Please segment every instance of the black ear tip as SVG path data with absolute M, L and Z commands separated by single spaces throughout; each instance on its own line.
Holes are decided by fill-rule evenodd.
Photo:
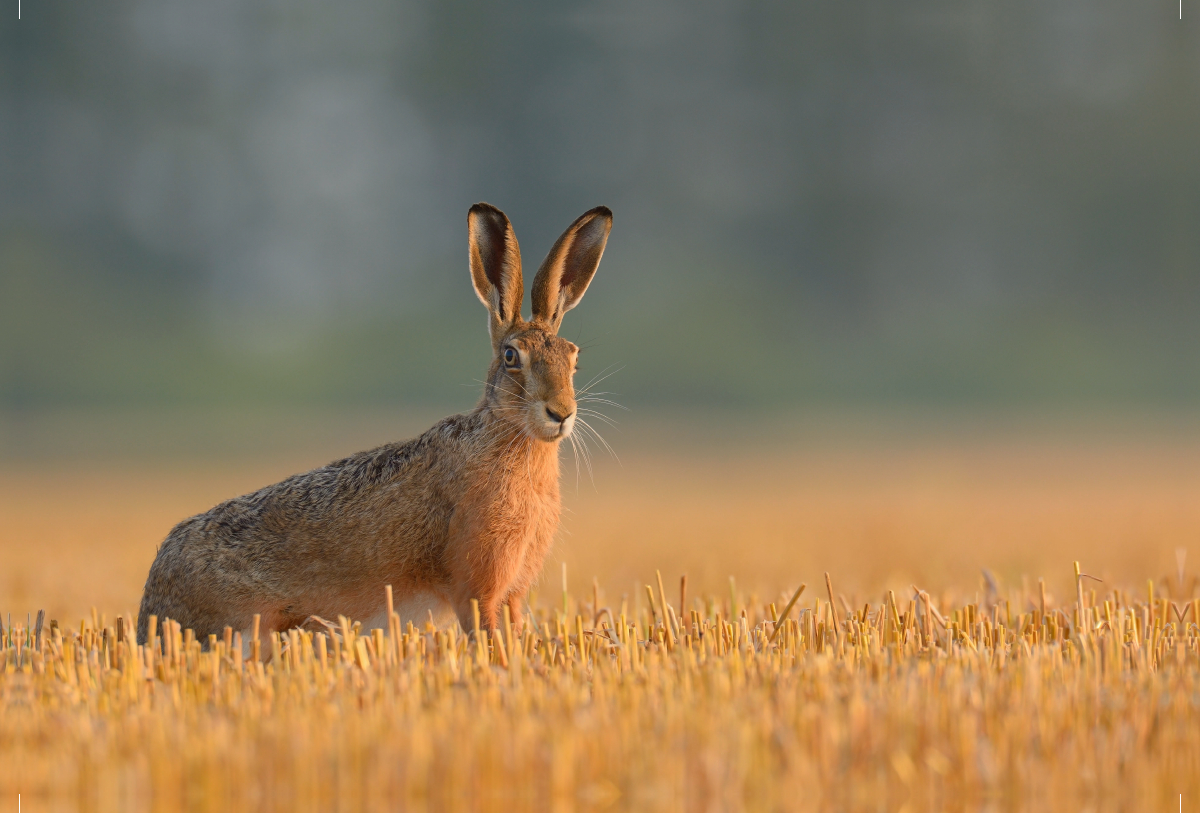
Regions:
M 485 216 L 491 219 L 499 219 L 507 223 L 507 218 L 499 208 L 485 202 L 478 202 L 470 207 L 468 215 Z
M 576 220 L 572 227 L 576 229 L 582 229 L 590 231 L 601 225 L 606 233 L 611 227 L 613 219 L 612 211 L 607 206 L 598 206 L 587 211 Z

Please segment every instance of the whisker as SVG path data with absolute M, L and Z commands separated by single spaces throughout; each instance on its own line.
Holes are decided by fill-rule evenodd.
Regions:
M 534 402 L 524 393 L 515 392 L 503 386 L 499 383 L 479 382 L 485 384 L 485 386 L 495 389 L 510 395 L 515 398 L 528 405 Z
M 585 395 L 583 396 L 579 396 L 575 399 L 580 402 L 595 403 L 600 403 L 613 406 L 626 411 L 630 411 L 627 407 L 609 399 L 596 397 L 593 395 Z
M 591 409 L 580 408 L 576 409 L 579 414 L 586 414 L 603 421 L 610 426 L 614 428 L 618 428 L 618 423 L 606 415 Z
M 594 486 L 594 473 L 592 463 L 591 452 L 587 444 L 586 439 L 583 435 L 579 435 L 579 442 L 585 467 L 589 474 L 589 478 Z
M 602 444 L 612 457 L 620 463 L 619 457 L 608 442 L 604 439 L 600 433 L 583 418 L 577 417 L 576 421 L 580 426 L 593 435 Z
M 567 437 L 571 444 L 573 452 L 573 456 L 575 461 L 576 475 L 576 487 L 577 493 L 579 488 L 580 472 L 578 442 L 573 434 Z
M 579 390 L 579 394 L 587 394 L 593 388 L 608 378 L 624 369 L 624 364 L 611 372 L 606 372 L 615 365 L 609 365 L 594 377 L 589 383 Z

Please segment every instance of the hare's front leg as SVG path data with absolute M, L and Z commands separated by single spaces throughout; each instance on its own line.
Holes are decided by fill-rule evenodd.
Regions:
M 450 565 L 452 602 L 460 624 L 468 633 L 474 629 L 473 599 L 478 599 L 481 629 L 491 630 L 500 628 L 500 607 L 509 595 L 509 588 L 519 568 L 520 558 L 512 555 L 511 546 L 491 536 L 480 535 L 457 547 Z
M 481 630 L 491 630 L 500 628 L 499 622 L 502 591 L 495 588 L 495 581 L 486 577 L 462 580 L 456 579 L 456 587 L 453 604 L 459 623 L 463 630 L 469 633 L 474 630 L 474 611 L 472 605 L 472 599 L 478 600 L 479 610 L 479 622 Z
M 522 613 L 526 597 L 542 571 L 545 559 L 551 547 L 556 527 L 557 514 L 542 520 L 523 551 L 520 562 L 508 587 L 505 601 L 508 603 L 514 626 L 518 629 L 523 628 Z
M 524 593 L 519 594 L 513 591 L 508 594 L 506 602 L 509 606 L 510 616 L 514 630 L 521 631 L 524 627 L 524 623 L 523 612 L 525 597 Z

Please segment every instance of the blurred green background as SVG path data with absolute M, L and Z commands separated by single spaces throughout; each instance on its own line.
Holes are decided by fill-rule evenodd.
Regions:
M 1192 409 L 1200 396 L 1200 10 L 1129 0 L 865 3 L 666 2 L 570 3 L 117 0 L 104 4 L 32 0 L 0 24 L 0 404 L 10 453 L 44 415 L 402 410 L 430 416 L 472 405 L 488 353 L 484 312 L 468 285 L 465 216 L 470 203 L 486 199 L 508 212 L 524 250 L 527 282 L 554 238 L 578 213 L 603 202 L 616 212 L 610 247 L 585 303 L 565 320 L 564 334 L 584 345 L 583 376 L 620 368 L 606 386 L 634 411 L 939 408 Z

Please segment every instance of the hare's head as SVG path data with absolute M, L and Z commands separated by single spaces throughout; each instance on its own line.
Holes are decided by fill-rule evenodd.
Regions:
M 573 385 L 579 347 L 556 335 L 564 314 L 580 301 L 598 267 L 612 223 L 612 214 L 605 206 L 592 209 L 576 220 L 558 239 L 536 275 L 532 290 L 532 320 L 526 321 L 521 315 L 523 284 L 519 246 L 507 217 L 498 209 L 482 202 L 470 208 L 468 218 L 470 267 L 475 291 L 488 310 L 493 357 L 487 378 L 485 400 L 504 419 L 532 437 L 551 442 L 568 437 L 574 426 L 577 407 Z

